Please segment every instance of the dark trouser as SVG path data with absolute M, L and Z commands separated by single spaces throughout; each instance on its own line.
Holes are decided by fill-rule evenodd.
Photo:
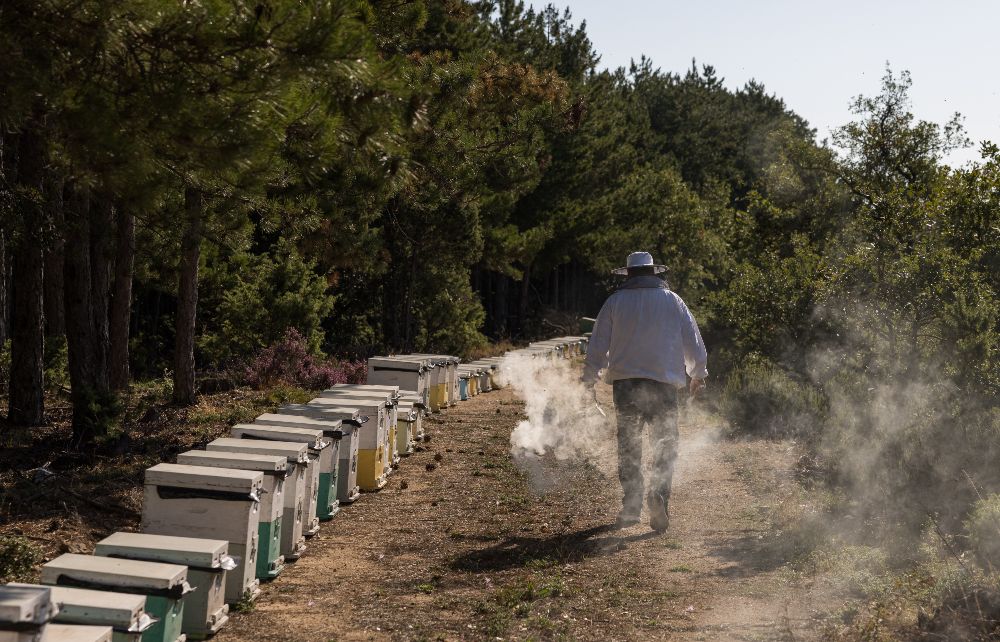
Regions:
M 651 489 L 665 499 L 669 498 L 679 439 L 678 428 L 678 391 L 673 385 L 648 379 L 625 379 L 613 381 L 613 397 L 617 415 L 619 459 L 619 479 L 624 492 L 623 506 L 628 509 L 639 509 L 642 504 L 644 489 L 642 465 L 643 424 L 649 424 L 652 455 Z

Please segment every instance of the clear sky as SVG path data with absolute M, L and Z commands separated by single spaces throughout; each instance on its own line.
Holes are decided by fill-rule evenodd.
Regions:
M 602 58 L 601 66 L 615 68 L 645 53 L 661 70 L 684 72 L 693 60 L 712 65 L 733 89 L 754 78 L 817 129 L 818 139 L 828 138 L 830 130 L 851 120 L 849 105 L 854 96 L 877 94 L 887 61 L 895 71 L 911 71 L 913 112 L 920 118 L 944 124 L 957 110 L 965 117 L 965 125 L 974 147 L 953 154 L 948 160 L 954 164 L 979 158 L 977 142 L 986 139 L 1000 143 L 1000 0 L 840 0 L 836 2 L 806 0 L 556 0 L 555 6 L 570 8 L 575 23 L 586 20 L 588 34 Z M 548 3 L 534 0 L 527 3 L 539 7 Z

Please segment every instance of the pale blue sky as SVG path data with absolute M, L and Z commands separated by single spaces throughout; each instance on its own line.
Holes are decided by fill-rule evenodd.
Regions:
M 606 67 L 622 66 L 645 52 L 660 69 L 681 72 L 689 68 L 692 58 L 714 66 L 730 87 L 742 86 L 749 78 L 757 79 L 815 127 L 819 140 L 828 137 L 830 130 L 852 119 L 848 108 L 853 96 L 877 94 L 887 60 L 895 71 L 910 70 L 913 82 L 912 97 L 914 113 L 921 118 L 944 124 L 956 110 L 962 114 L 974 147 L 950 156 L 952 164 L 978 158 L 978 141 L 988 139 L 1000 143 L 1000 0 L 884 0 L 824 2 L 801 0 L 557 0 L 555 6 L 570 8 L 575 23 L 586 20 L 588 32 Z M 548 3 L 535 1 L 528 3 L 538 7 Z

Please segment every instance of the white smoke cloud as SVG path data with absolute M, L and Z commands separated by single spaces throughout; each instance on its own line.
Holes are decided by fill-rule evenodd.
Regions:
M 579 371 L 570 361 L 562 359 L 550 360 L 515 353 L 506 357 L 501 366 L 505 378 L 524 401 L 527 419 L 520 422 L 510 436 L 511 453 L 517 461 L 526 461 L 531 456 L 553 455 L 558 460 L 576 459 L 589 460 L 599 459 L 614 453 L 614 435 L 612 423 L 599 411 L 586 387 L 580 379 Z

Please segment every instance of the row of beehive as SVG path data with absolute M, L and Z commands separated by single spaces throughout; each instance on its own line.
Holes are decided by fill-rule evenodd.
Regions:
M 379 491 L 390 473 L 424 436 L 422 417 L 498 386 L 501 357 L 465 363 L 449 355 L 410 354 L 371 358 L 368 364 L 368 384 L 337 384 L 306 404 L 286 404 L 250 423 L 233 426 L 230 437 L 213 440 L 204 451 L 181 452 L 176 463 L 157 464 L 145 472 L 141 533 L 117 532 L 98 543 L 92 555 L 64 554 L 42 566 L 41 585 L 11 584 L 0 587 L 0 642 L 58 641 L 173 642 L 210 637 L 226 624 L 230 605 L 251 602 L 259 595 L 259 582 L 275 578 L 305 551 L 305 540 L 361 493 Z M 574 355 L 586 348 L 584 337 L 569 337 L 529 345 L 524 351 L 536 356 Z

